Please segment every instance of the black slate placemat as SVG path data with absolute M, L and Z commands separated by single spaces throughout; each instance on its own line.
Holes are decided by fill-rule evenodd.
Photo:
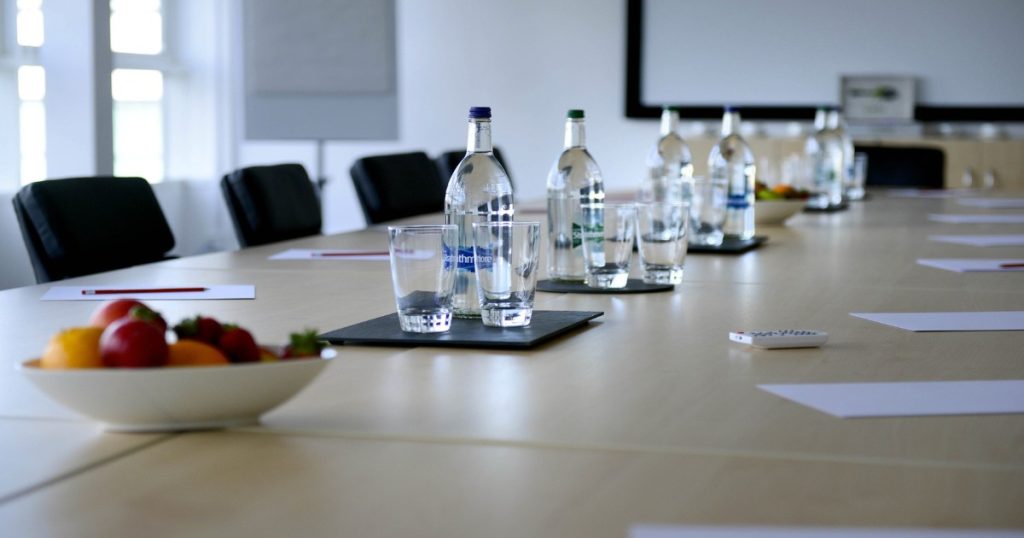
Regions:
M 802 212 L 809 213 L 831 213 L 843 211 L 847 210 L 849 207 L 848 203 L 845 200 L 843 203 L 837 206 L 832 206 L 825 208 L 819 208 L 805 207 Z
M 406 347 L 427 346 L 477 348 L 525 349 L 535 346 L 586 324 L 604 313 L 595 311 L 544 311 L 534 310 L 530 326 L 519 328 L 500 328 L 484 326 L 479 319 L 469 319 L 455 318 L 449 332 L 425 334 L 402 332 L 396 312 L 391 314 L 325 333 L 318 337 L 335 345 L 382 345 Z
M 757 248 L 768 240 L 768 236 L 757 236 L 746 240 L 724 240 L 721 246 L 689 245 L 687 252 L 690 254 L 741 254 L 751 250 Z
M 581 282 L 570 282 L 547 280 L 541 280 L 537 282 L 536 290 L 540 291 L 556 293 L 612 294 L 635 293 L 645 293 L 666 291 L 670 291 L 674 289 L 674 285 L 668 284 L 648 284 L 638 279 L 629 279 L 627 283 L 626 287 L 613 289 L 593 288 Z

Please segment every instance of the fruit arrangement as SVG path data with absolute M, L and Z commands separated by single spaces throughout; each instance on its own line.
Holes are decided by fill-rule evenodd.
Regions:
M 783 200 L 806 199 L 810 196 L 810 192 L 806 190 L 796 188 L 788 184 L 779 184 L 770 188 L 763 182 L 757 181 L 755 184 L 755 196 L 756 200 Z
M 78 368 L 139 368 L 225 365 L 239 363 L 270 362 L 281 360 L 318 357 L 325 344 L 317 339 L 317 330 L 310 330 L 291 334 L 289 344 L 279 353 L 267 347 L 258 345 L 250 332 L 238 325 L 223 323 L 211 317 L 199 315 L 185 319 L 170 328 L 175 337 L 168 343 L 168 324 L 160 314 L 141 302 L 133 299 L 120 299 L 103 303 L 93 312 L 88 325 L 62 330 L 51 338 L 40 360 L 41 367 L 51 369 Z

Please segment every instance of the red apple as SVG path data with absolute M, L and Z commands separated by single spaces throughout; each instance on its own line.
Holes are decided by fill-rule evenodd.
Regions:
M 163 366 L 168 362 L 169 350 L 164 333 L 153 322 L 125 317 L 112 323 L 105 329 L 100 338 L 100 352 L 104 366 L 126 368 L 153 367 Z
M 105 328 L 115 321 L 127 315 L 134 306 L 141 306 L 145 307 L 146 305 L 140 301 L 133 299 L 117 299 L 102 303 L 93 313 L 90 319 L 90 325 L 98 327 Z

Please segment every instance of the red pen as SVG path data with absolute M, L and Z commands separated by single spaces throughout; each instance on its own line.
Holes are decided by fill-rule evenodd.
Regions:
M 390 252 L 384 251 L 358 251 L 354 252 L 314 252 L 313 257 L 345 257 L 368 256 L 388 256 Z
M 205 287 L 183 287 L 181 288 L 150 288 L 128 289 L 85 289 L 81 291 L 82 295 L 100 295 L 123 294 L 139 294 L 162 293 L 204 292 L 209 290 Z
M 1012 263 L 1004 263 L 999 265 L 1000 268 L 1024 268 L 1024 262 L 1016 262 Z

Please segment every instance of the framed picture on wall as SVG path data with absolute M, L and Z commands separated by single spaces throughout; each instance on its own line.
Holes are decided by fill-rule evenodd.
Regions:
M 916 79 L 909 76 L 884 76 L 850 75 L 841 77 L 841 102 L 845 116 L 849 121 L 862 122 L 897 123 L 914 121 Z

